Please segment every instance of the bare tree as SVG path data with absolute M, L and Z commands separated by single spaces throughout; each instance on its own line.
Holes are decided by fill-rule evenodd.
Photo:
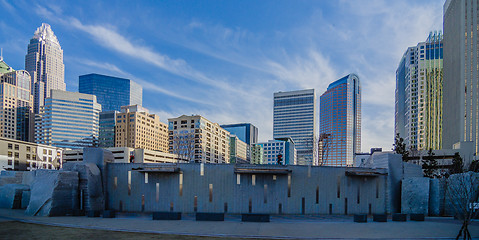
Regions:
M 478 196 L 479 192 L 479 173 L 469 172 L 465 173 L 460 173 L 451 175 L 447 180 L 446 194 L 450 203 L 450 207 L 454 210 L 454 214 L 462 224 L 456 239 L 458 239 L 462 236 L 464 240 L 465 239 L 472 239 L 469 230 L 468 226 L 470 225 L 472 219 L 478 216 L 479 210 Z
M 318 160 L 318 165 L 322 166 L 326 164 L 329 156 L 329 151 L 331 147 L 333 140 L 332 142 L 333 135 L 326 133 L 321 133 L 318 140 L 318 155 L 319 153 Z

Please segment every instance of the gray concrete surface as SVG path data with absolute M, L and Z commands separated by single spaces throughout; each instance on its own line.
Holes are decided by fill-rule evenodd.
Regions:
M 298 238 L 307 239 L 384 239 L 453 239 L 460 228 L 459 223 L 451 218 L 426 218 L 426 222 L 394 222 L 390 220 L 385 223 L 378 222 L 354 223 L 352 216 L 290 216 L 272 217 L 270 223 L 255 223 L 241 222 L 237 216 L 228 216 L 224 222 L 195 222 L 192 216 L 186 215 L 185 220 L 177 221 L 152 221 L 148 214 L 141 217 L 128 216 L 124 214 L 115 219 L 78 217 L 38 217 L 26 216 L 22 210 L 0 209 L 0 220 L 14 220 L 31 223 L 68 227 L 108 230 L 120 231 L 183 235 L 227 237 L 266 238 L 287 239 L 294 239 Z M 473 222 L 470 228 L 472 236 L 479 239 L 479 222 Z

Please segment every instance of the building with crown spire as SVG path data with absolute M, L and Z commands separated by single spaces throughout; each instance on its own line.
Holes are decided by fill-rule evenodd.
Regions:
M 395 129 L 395 135 L 399 134 L 404 140 L 408 148 L 416 150 L 442 149 L 442 134 L 443 84 L 443 36 L 441 32 L 430 33 L 426 41 L 418 43 L 417 46 L 409 47 L 404 54 L 396 72 Z
M 66 85 L 64 79 L 63 51 L 57 38 L 51 28 L 49 24 L 43 23 L 35 32 L 34 35 L 30 41 L 25 58 L 25 68 L 29 73 L 31 77 L 31 87 L 34 97 L 34 112 L 39 113 L 40 106 L 44 106 L 44 100 L 50 96 L 50 91 L 54 89 L 66 91 Z

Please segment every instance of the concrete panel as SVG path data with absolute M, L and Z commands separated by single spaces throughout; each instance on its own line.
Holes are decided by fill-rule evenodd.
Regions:
M 401 210 L 402 213 L 411 214 L 428 214 L 429 192 L 429 184 L 430 178 L 407 178 L 402 181 L 402 185 Z
M 439 216 L 440 212 L 440 198 L 441 200 L 440 191 L 440 184 L 438 179 L 430 179 L 430 183 L 429 200 L 429 211 L 428 211 L 430 216 Z
M 83 196 L 83 206 L 85 211 L 96 210 L 94 211 L 99 211 L 103 210 L 104 206 L 104 200 L 102 178 L 99 168 L 95 164 L 86 162 L 68 162 L 63 165 L 63 170 L 67 171 L 71 171 L 78 172 L 79 178 L 79 194 Z
M 1 186 L 0 189 L 0 208 L 19 209 L 21 208 L 22 202 L 22 192 L 27 191 L 31 188 L 27 185 L 19 184 L 6 184 L 8 185 Z

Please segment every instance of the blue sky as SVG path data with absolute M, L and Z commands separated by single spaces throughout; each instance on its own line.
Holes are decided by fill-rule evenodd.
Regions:
M 349 73 L 359 74 L 362 86 L 362 151 L 368 151 L 371 146 L 391 150 L 393 140 L 395 71 L 401 57 L 406 48 L 426 39 L 430 31 L 442 30 L 442 0 L 402 1 L 363 0 L 311 1 L 220 1 L 214 0 L 192 1 L 16 1 L 0 0 L 0 43 L 5 61 L 15 69 L 24 69 L 24 58 L 29 40 L 42 22 L 49 23 L 57 36 L 64 51 L 65 79 L 68 91 L 78 91 L 78 75 L 94 73 L 130 78 L 144 86 L 143 105 L 161 117 L 162 121 L 185 114 L 199 114 L 219 124 L 243 122 L 251 122 L 259 128 L 259 139 L 264 141 L 272 138 L 272 109 L 274 92 L 313 88 L 317 91 L 318 98 L 325 91 L 328 84 Z

